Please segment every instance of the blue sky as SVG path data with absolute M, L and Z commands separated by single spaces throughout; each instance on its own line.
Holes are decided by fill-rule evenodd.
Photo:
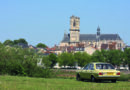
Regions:
M 95 34 L 98 26 L 99 25 L 101 29 L 101 33 L 109 34 L 119 34 L 120 36 L 126 44 L 130 45 L 130 0 L 63 0 L 13 0 L 1 0 L 0 3 L 0 42 L 3 42 L 8 39 L 12 40 L 21 38 L 25 38 L 29 44 L 34 45 L 38 44 L 39 43 L 44 43 L 50 47 L 55 45 L 56 44 L 58 45 L 63 38 L 64 32 L 65 31 L 69 32 L 69 28 L 70 28 L 69 24 L 70 20 L 70 16 L 74 15 L 80 17 L 80 33 L 89 34 Z

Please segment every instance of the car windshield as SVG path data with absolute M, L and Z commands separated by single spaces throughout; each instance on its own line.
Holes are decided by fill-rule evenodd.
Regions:
M 96 64 L 96 69 L 116 69 L 110 64 Z

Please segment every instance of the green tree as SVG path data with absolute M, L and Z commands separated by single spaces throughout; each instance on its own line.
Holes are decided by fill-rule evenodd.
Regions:
M 56 65 L 57 61 L 57 56 L 55 54 L 51 53 L 49 56 L 49 60 L 51 63 L 50 67 L 52 68 Z
M 17 45 L 19 43 L 28 44 L 28 43 L 25 39 L 21 38 L 17 40 L 14 40 L 14 44 Z
M 41 67 L 37 66 L 37 62 L 39 57 L 39 55 L 38 55 L 30 50 L 31 49 L 25 49 L 13 47 L 5 47 L 4 45 L 0 44 L 0 74 L 18 75 L 22 75 L 22 76 L 24 75 L 34 77 L 50 77 L 52 75 L 50 69 L 42 69 Z
M 92 61 L 95 62 L 107 62 L 108 52 L 105 50 L 100 50 L 102 51 L 97 50 L 93 53 L 92 57 Z
M 69 63 L 69 54 L 65 52 L 65 53 L 60 54 L 58 57 L 58 61 L 60 66 L 64 66 L 64 67 L 68 65 Z
M 87 63 L 91 62 L 91 56 L 85 52 L 81 53 L 82 52 L 78 52 L 74 54 L 74 56 L 78 64 L 78 66 L 82 67 L 86 65 Z
M 35 46 L 41 48 L 46 48 L 47 46 L 46 45 L 42 43 L 39 43 Z
M 70 67 L 75 66 L 76 62 L 75 58 L 74 57 L 73 53 L 68 53 L 68 57 L 69 63 L 68 61 L 68 66 L 72 66 Z
M 108 61 L 106 61 L 114 65 L 118 65 L 119 66 L 123 61 L 124 55 L 122 51 L 120 50 L 108 50 Z
M 124 60 L 124 64 L 128 64 L 129 68 L 130 71 L 130 48 L 126 48 L 124 51 L 124 56 L 125 56 Z
M 42 62 L 44 66 L 44 68 L 50 68 L 52 63 L 49 59 L 49 56 L 45 56 L 42 58 Z
M 14 45 L 14 42 L 11 40 L 6 40 L 6 42 L 5 40 L 3 44 L 6 45 L 10 45 L 10 46 Z

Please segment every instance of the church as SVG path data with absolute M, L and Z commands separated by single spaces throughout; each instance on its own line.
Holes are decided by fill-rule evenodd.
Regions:
M 64 33 L 64 36 L 62 41 L 61 41 L 59 46 L 62 47 L 66 47 L 70 46 L 79 47 L 79 46 L 86 47 L 91 47 L 99 50 L 104 49 L 112 48 L 113 49 L 121 49 L 125 47 L 125 45 L 123 41 L 119 35 L 117 34 L 104 34 L 100 33 L 100 28 L 98 25 L 96 34 L 80 34 L 80 18 L 75 16 L 71 16 L 70 19 L 70 33 L 66 34 L 68 33 Z

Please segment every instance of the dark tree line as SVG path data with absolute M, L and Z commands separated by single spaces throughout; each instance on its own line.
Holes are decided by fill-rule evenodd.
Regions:
M 20 43 L 28 45 L 28 42 L 23 38 L 21 38 L 17 40 L 9 40 L 9 39 L 4 41 L 3 44 L 4 45 L 14 46 L 20 44 Z M 47 45 L 46 45 L 42 43 L 38 43 L 36 46 L 36 47 L 41 48 L 47 48 Z
M 12 46 L 19 44 L 19 43 L 28 44 L 28 43 L 25 39 L 21 38 L 17 40 L 15 40 L 11 41 L 13 40 L 8 40 L 4 41 L 4 43 L 2 44 Z

